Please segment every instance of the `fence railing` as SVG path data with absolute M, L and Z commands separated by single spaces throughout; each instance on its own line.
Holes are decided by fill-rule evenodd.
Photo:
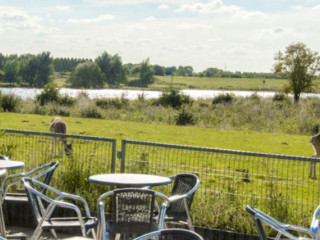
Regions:
M 26 171 L 48 162 L 57 160 L 61 164 L 54 175 L 53 184 L 61 190 L 76 193 L 92 200 L 92 206 L 95 206 L 96 197 L 107 188 L 88 183 L 88 177 L 95 174 L 111 172 L 127 172 L 152 174 L 168 176 L 180 173 L 194 173 L 199 176 L 201 183 L 196 195 L 193 217 L 199 220 L 203 211 L 210 213 L 204 206 L 213 205 L 218 200 L 227 196 L 229 200 L 236 201 L 243 210 L 246 204 L 251 204 L 260 209 L 268 212 L 275 217 L 279 216 L 284 220 L 298 224 L 310 222 L 313 210 L 319 205 L 320 197 L 320 181 L 308 177 L 310 163 L 320 161 L 316 158 L 300 157 L 219 149 L 165 144 L 126 140 L 122 140 L 121 151 L 117 151 L 115 139 L 83 136 L 79 135 L 70 135 L 5 129 L 5 133 L 0 139 L 0 151 L 2 146 L 6 146 L 6 151 L 12 159 L 20 160 L 26 163 Z M 72 143 L 72 154 L 66 155 L 63 149 L 63 143 L 55 144 L 56 139 L 61 137 L 66 137 L 68 143 Z M 320 178 L 319 163 L 316 167 L 317 178 Z M 163 187 L 163 191 L 169 191 L 169 187 Z M 116 156 L 121 159 L 116 162 Z M 224 207 L 228 208 L 227 201 Z
M 121 169 L 122 172 L 132 172 L 154 174 L 167 176 L 179 173 L 191 172 L 198 175 L 201 183 L 197 193 L 198 199 L 197 203 L 202 207 L 210 203 L 214 204 L 217 199 L 224 195 L 229 195 L 232 201 L 237 201 L 243 209 L 247 203 L 255 206 L 283 219 L 300 224 L 310 224 L 312 213 L 319 204 L 320 200 L 320 182 L 308 177 L 309 168 L 310 162 L 318 162 L 320 159 L 312 158 L 259 153 L 219 149 L 185 146 L 126 140 L 122 140 Z M 316 164 L 316 172 L 319 179 L 319 171 L 319 164 Z M 229 208 L 227 201 L 224 207 Z

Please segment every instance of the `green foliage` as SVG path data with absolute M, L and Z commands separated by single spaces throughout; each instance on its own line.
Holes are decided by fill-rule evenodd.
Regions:
M 289 98 L 286 94 L 282 93 L 277 93 L 273 96 L 272 101 L 274 102 L 278 102 L 289 101 Z
M 5 145 L 7 144 L 1 144 L 0 147 L 0 155 L 6 156 L 10 158 L 12 157 L 13 153 L 18 146 L 17 144 L 11 144 Z M 0 139 L 5 134 L 5 130 L 1 130 L 0 128 Z
M 141 63 L 140 72 L 140 81 L 144 84 L 148 86 L 149 84 L 153 83 L 155 79 L 154 78 L 154 71 L 152 67 L 152 66 L 149 65 L 149 58 Z
M 228 94 L 223 94 L 219 95 L 212 100 L 212 104 L 216 105 L 214 104 L 228 103 L 232 103 L 232 102 L 234 98 L 235 97 L 231 94 L 227 93 Z
M 71 87 L 78 88 L 100 88 L 104 87 L 105 77 L 103 73 L 97 63 L 90 61 L 89 61 L 82 63 L 78 64 L 74 71 L 72 72 L 70 77 L 69 80 Z
M 193 125 L 195 124 L 195 120 L 193 114 L 184 107 L 183 107 L 179 113 L 178 114 L 176 118 L 176 125 L 180 125 L 182 126 L 189 125 Z
M 36 101 L 42 106 L 43 106 L 48 103 L 53 102 L 58 102 L 59 98 L 59 89 L 54 84 L 50 83 L 44 86 L 44 88 L 40 94 L 36 96 Z
M 18 107 L 19 107 L 21 103 L 21 99 L 13 94 L 11 93 L 9 94 L 5 94 L 1 95 L 0 93 L 0 109 L 1 109 L 6 112 L 6 111 L 10 112 L 14 112 L 18 111 Z
M 315 52 L 308 48 L 305 44 L 301 43 L 295 43 L 297 44 L 292 44 L 286 47 L 285 53 L 278 51 L 274 59 L 277 61 L 274 67 L 275 72 L 281 76 L 284 76 L 288 78 L 288 84 L 285 88 L 285 90 L 294 94 L 294 102 L 298 103 L 300 99 L 300 94 L 303 92 L 312 91 L 313 87 L 313 82 L 316 78 L 316 74 L 320 69 L 320 57 L 317 52 Z
M 107 83 L 112 86 L 114 85 L 118 86 L 121 83 L 126 83 L 127 79 L 126 74 L 127 76 L 127 71 L 125 67 L 122 65 L 122 61 L 120 56 L 117 54 L 113 56 L 109 55 L 107 52 L 103 52 L 101 56 L 98 56 L 95 60 L 95 61 L 98 65 L 103 73 Z
M 129 100 L 123 96 L 120 98 L 102 99 L 97 99 L 96 102 L 96 106 L 97 106 L 104 109 L 114 108 L 119 109 L 126 107 L 129 101 Z
M 59 104 L 64 106 L 68 106 L 70 107 L 74 105 L 75 101 L 75 99 L 71 97 L 67 96 L 69 95 L 63 95 L 65 96 L 60 96 L 58 99 Z
M 80 117 L 85 118 L 103 118 L 102 114 L 101 113 L 97 107 L 92 105 L 88 106 L 80 110 Z
M 192 100 L 188 95 L 182 94 L 179 91 L 172 89 L 171 90 L 162 92 L 162 94 L 155 102 L 156 105 L 161 105 L 166 107 L 170 106 L 173 108 L 178 109 L 184 104 L 192 104 L 193 101 Z

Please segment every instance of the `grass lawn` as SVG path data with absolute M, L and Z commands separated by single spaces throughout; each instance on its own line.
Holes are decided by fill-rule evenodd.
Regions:
M 118 149 L 121 145 L 121 139 L 139 140 L 144 141 L 196 146 L 238 150 L 300 156 L 312 156 L 313 150 L 309 143 L 310 136 L 266 133 L 241 131 L 221 130 L 187 126 L 178 126 L 118 121 L 94 119 L 63 117 L 68 125 L 68 132 L 69 134 L 94 136 L 116 138 Z M 7 113 L 0 113 L 0 128 L 4 128 L 44 132 L 49 131 L 48 126 L 53 116 L 47 116 L 27 114 Z

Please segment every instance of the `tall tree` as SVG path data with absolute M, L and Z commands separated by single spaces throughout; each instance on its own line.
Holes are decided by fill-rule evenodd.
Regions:
M 305 44 L 301 43 L 295 43 L 297 44 L 292 44 L 286 47 L 285 53 L 280 52 L 282 51 L 277 52 L 274 59 L 277 61 L 274 66 L 275 72 L 280 75 L 288 78 L 288 84 L 285 89 L 288 92 L 292 92 L 294 95 L 294 102 L 298 103 L 302 92 L 312 91 L 313 85 L 313 81 L 316 77 L 317 72 L 320 71 L 320 58 L 317 53 L 308 48 Z
M 103 52 L 102 55 L 98 56 L 95 60 L 95 61 L 98 65 L 104 74 L 106 80 L 109 85 L 118 85 L 121 83 L 125 83 L 127 80 L 127 71 L 124 67 L 121 60 L 120 56 L 117 54 L 113 56 L 109 55 L 107 52 Z
M 89 61 L 82 63 L 78 64 L 74 71 L 72 73 L 69 79 L 69 83 L 70 82 L 72 87 L 79 88 L 83 87 L 86 88 L 102 88 L 104 85 L 104 77 L 103 73 L 99 67 L 96 63 L 91 61 Z
M 152 83 L 153 83 L 155 79 L 154 78 L 154 71 L 152 67 L 149 63 L 149 58 L 142 62 L 140 69 L 140 80 L 142 84 L 147 86 Z

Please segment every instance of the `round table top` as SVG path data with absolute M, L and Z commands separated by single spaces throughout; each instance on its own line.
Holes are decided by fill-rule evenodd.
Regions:
M 90 182 L 108 185 L 112 185 L 122 187 L 135 187 L 152 186 L 165 185 L 171 183 L 171 179 L 167 177 L 164 177 L 155 175 L 139 174 L 121 173 L 119 174 L 102 174 L 90 176 L 89 179 Z
M 6 170 L 15 169 L 23 168 L 25 167 L 25 163 L 20 161 L 6 160 L 0 160 L 0 169 L 8 169 Z

